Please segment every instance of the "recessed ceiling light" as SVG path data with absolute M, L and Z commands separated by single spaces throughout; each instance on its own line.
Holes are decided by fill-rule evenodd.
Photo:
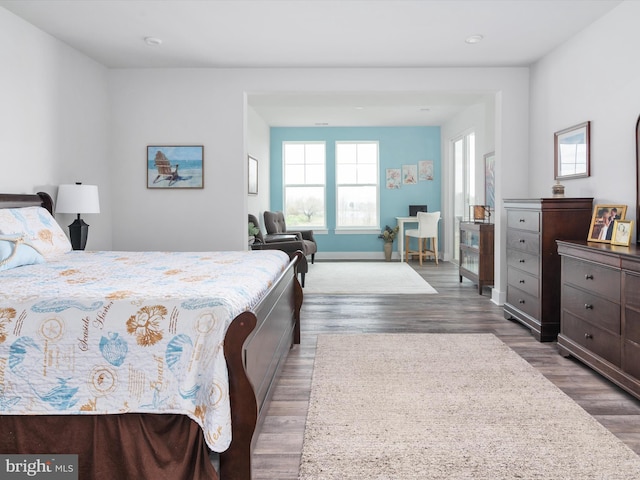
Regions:
M 431 109 L 428 107 L 420 107 L 420 111 L 427 112 L 429 112 Z
M 355 106 L 355 109 L 358 110 L 362 110 L 365 108 L 362 106 Z
M 152 46 L 158 46 L 162 44 L 162 40 L 158 38 L 154 37 L 145 37 L 144 40 L 147 45 Z
M 469 44 L 475 44 L 480 42 L 484 39 L 483 35 L 477 34 L 475 34 L 470 36 L 465 39 L 465 42 Z

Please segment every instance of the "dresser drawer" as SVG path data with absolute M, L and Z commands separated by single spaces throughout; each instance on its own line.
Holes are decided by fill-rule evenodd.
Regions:
M 527 293 L 536 298 L 539 298 L 539 281 L 538 277 L 512 267 L 508 267 L 508 284 Z
M 511 249 L 507 251 L 507 265 L 527 272 L 533 275 L 539 276 L 539 257 L 540 256 L 517 250 Z
M 540 231 L 540 211 L 514 210 L 509 210 L 507 213 L 507 227 L 510 228 L 526 230 L 536 232 Z
M 540 250 L 540 241 L 539 234 L 509 229 L 507 231 L 507 249 L 511 249 L 525 252 L 534 255 L 538 255 Z
M 620 317 L 620 305 L 600 297 L 568 285 L 564 284 L 562 287 L 562 309 L 594 325 L 609 331 L 617 335 L 621 334 Z
M 624 332 L 625 338 L 634 342 L 640 344 L 640 311 L 636 309 L 632 309 L 627 307 L 624 311 L 625 315 L 624 328 Z
M 563 256 L 563 283 L 568 283 L 593 292 L 612 300 L 616 302 L 620 302 L 620 279 L 621 271 L 605 267 L 589 262 L 582 261 L 574 258 Z
M 623 274 L 624 296 L 625 304 L 633 308 L 640 310 L 640 276 L 624 272 Z
M 640 378 L 640 345 L 625 341 L 624 345 L 623 358 L 623 370 L 627 373 L 631 375 L 636 378 Z
M 540 302 L 538 298 L 508 284 L 507 289 L 507 302 L 519 310 L 536 319 L 538 319 L 540 315 Z
M 620 336 L 613 334 L 588 323 L 564 310 L 562 317 L 561 324 L 562 334 L 599 356 L 619 367 L 621 366 L 621 353 Z

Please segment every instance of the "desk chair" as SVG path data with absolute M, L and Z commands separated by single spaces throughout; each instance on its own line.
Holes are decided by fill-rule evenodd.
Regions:
M 430 255 L 434 256 L 436 266 L 438 263 L 438 225 L 440 218 L 440 211 L 431 213 L 423 212 L 417 212 L 418 224 L 418 229 L 405 230 L 405 257 L 408 261 L 410 255 L 418 255 L 421 267 L 423 259 Z M 418 238 L 418 250 L 410 250 L 410 237 Z M 430 240 L 431 249 L 427 248 L 427 240 Z

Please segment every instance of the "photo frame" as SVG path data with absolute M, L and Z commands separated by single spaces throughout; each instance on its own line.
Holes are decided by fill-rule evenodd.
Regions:
M 204 149 L 203 145 L 181 146 L 149 145 L 147 149 L 147 189 L 204 189 Z
M 485 177 L 485 205 L 491 209 L 495 209 L 495 152 L 491 152 L 484 155 Z
M 402 176 L 403 184 L 418 184 L 418 174 L 417 165 L 402 165 Z
M 587 241 L 594 242 L 611 243 L 611 239 L 613 234 L 615 222 L 617 220 L 625 220 L 627 207 L 628 206 L 611 204 L 607 205 L 602 204 L 594 206 L 591 223 L 587 239 Z
M 631 242 L 631 238 L 633 229 L 633 220 L 616 220 L 614 223 L 613 232 L 611 240 L 611 244 L 614 245 L 629 246 Z
M 385 183 L 387 189 L 399 189 L 401 186 L 401 170 L 398 168 L 387 168 L 386 171 Z
M 431 160 L 423 160 L 418 162 L 418 181 L 434 181 L 434 162 Z
M 590 176 L 590 122 L 588 121 L 554 133 L 554 167 L 555 179 L 566 179 L 581 178 Z
M 252 156 L 248 156 L 248 195 L 258 195 L 258 160 Z

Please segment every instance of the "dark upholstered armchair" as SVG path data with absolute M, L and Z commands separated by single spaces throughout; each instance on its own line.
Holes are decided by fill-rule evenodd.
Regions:
M 276 212 L 264 211 L 264 222 L 267 233 L 266 237 L 269 242 L 268 238 L 272 235 L 292 234 L 297 236 L 303 242 L 304 246 L 303 252 L 305 256 L 311 255 L 311 262 L 313 265 L 317 249 L 317 245 L 314 238 L 312 230 L 287 230 L 284 214 L 280 211 Z
M 266 236 L 270 238 L 267 240 L 260 230 L 260 226 L 257 219 L 254 215 L 248 214 L 248 222 L 251 222 L 258 229 L 258 233 L 254 234 L 255 240 L 251 246 L 252 250 L 281 250 L 288 254 L 292 259 L 298 251 L 304 253 L 305 246 L 302 240 L 299 240 L 295 235 L 289 234 Z M 305 275 L 308 271 L 308 265 L 306 256 L 300 260 L 296 266 L 296 270 L 300 275 L 300 282 L 302 287 L 304 287 L 305 281 Z

